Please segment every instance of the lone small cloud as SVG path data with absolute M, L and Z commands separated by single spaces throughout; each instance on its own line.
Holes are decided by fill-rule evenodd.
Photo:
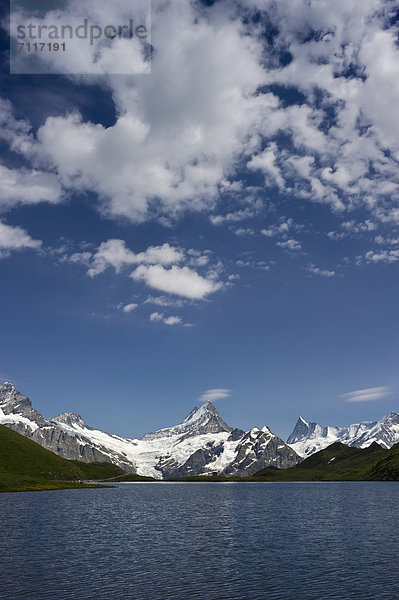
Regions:
M 203 403 L 210 402 L 214 402 L 221 399 L 227 398 L 231 396 L 231 391 L 233 390 L 221 388 L 216 388 L 214 389 L 210 389 L 206 391 L 199 397 L 198 401 Z

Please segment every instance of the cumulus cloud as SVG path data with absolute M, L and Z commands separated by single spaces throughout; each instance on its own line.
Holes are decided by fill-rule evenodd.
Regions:
M 164 307 L 168 307 L 172 306 L 179 307 L 183 306 L 187 301 L 182 299 L 176 298 L 172 298 L 165 296 L 154 296 L 149 295 L 144 302 L 144 304 L 153 304 Z
M 164 313 L 154 312 L 152 313 L 151 313 L 149 318 L 151 322 L 157 322 L 162 320 L 164 315 L 162 314 Z
M 178 296 L 177 300 L 166 295 L 156 296 L 148 296 L 144 303 L 165 307 L 170 306 L 182 306 L 190 300 L 202 300 L 226 286 L 220 279 L 225 267 L 220 261 L 210 264 L 209 251 L 202 252 L 192 249 L 186 249 L 172 246 L 168 243 L 158 246 L 149 246 L 146 250 L 139 252 L 134 252 L 127 246 L 125 241 L 120 239 L 109 239 L 99 245 L 95 252 L 85 250 L 81 252 L 63 253 L 61 261 L 84 265 L 88 267 L 87 274 L 91 277 L 95 277 L 103 273 L 106 269 L 111 268 L 119 275 L 123 274 L 128 275 L 136 282 L 142 282 L 151 288 L 172 296 Z M 127 271 L 133 266 L 137 267 L 132 271 Z
M 216 282 L 212 279 L 201 276 L 195 271 L 185 266 L 183 267 L 173 266 L 169 269 L 165 269 L 162 265 L 141 265 L 132 272 L 131 277 L 136 281 L 142 281 L 152 288 L 164 292 L 195 300 L 203 299 L 207 296 L 221 289 L 222 285 L 220 282 Z
M 163 322 L 167 325 L 171 326 L 183 323 L 181 317 L 175 316 L 170 316 L 166 318 L 165 318 Z
M 87 273 L 93 277 L 103 272 L 109 267 L 113 267 L 117 273 L 124 267 L 128 265 L 154 263 L 165 265 L 182 262 L 184 255 L 180 249 L 173 247 L 166 243 L 161 246 L 149 246 L 146 251 L 136 254 L 127 247 L 124 240 L 116 239 L 112 239 L 102 242 L 93 257 L 92 265 Z
M 280 167 L 276 164 L 278 151 L 277 145 L 273 142 L 269 147 L 262 152 L 252 157 L 250 161 L 247 164 L 248 169 L 253 170 L 260 170 L 265 174 L 266 180 L 269 184 L 276 184 L 280 189 L 284 189 L 285 184 Z
M 298 252 L 302 250 L 302 246 L 300 242 L 294 238 L 290 238 L 284 241 L 277 242 L 276 245 L 291 252 Z
M 206 10 L 193 2 L 178 0 L 172 3 L 155 3 L 152 24 L 155 43 L 151 77 L 137 78 L 133 81 L 120 78 L 108 78 L 107 83 L 112 89 L 118 116 L 116 123 L 109 127 L 84 121 L 78 113 L 48 118 L 37 133 L 37 152 L 51 163 L 66 188 L 95 191 L 102 200 L 102 206 L 109 214 L 126 216 L 134 220 L 149 218 L 158 203 L 158 211 L 173 216 L 184 210 L 200 210 L 213 207 L 221 189 L 228 189 L 230 170 L 237 157 L 258 141 L 251 133 L 263 108 L 277 103 L 272 94 L 257 94 L 258 87 L 266 82 L 267 76 L 261 64 L 262 47 L 257 38 L 245 35 L 240 18 L 232 12 L 224 17 L 211 9 Z M 173 44 L 169 36 L 173 30 Z
M 369 264 L 391 264 L 395 263 L 399 261 L 399 249 L 390 249 L 388 250 L 369 250 L 363 255 L 358 256 L 356 260 L 356 265 Z
M 261 230 L 261 234 L 266 237 L 273 237 L 281 235 L 286 236 L 288 232 L 294 230 L 296 231 L 301 229 L 303 227 L 294 223 L 294 221 L 291 217 L 287 219 L 283 218 L 280 219 L 280 223 L 271 225 L 268 227 Z
M 346 399 L 347 402 L 361 402 L 377 400 L 384 398 L 391 393 L 392 389 L 388 386 L 384 386 L 382 387 L 370 388 L 358 390 L 343 394 L 339 397 Z
M 42 246 L 42 241 L 33 239 L 23 228 L 16 226 L 10 226 L 0 221 L 0 258 L 8 256 L 11 252 L 29 249 L 38 249 Z
M 152 313 L 151 313 L 149 318 L 151 322 L 161 322 L 166 325 L 169 326 L 179 325 L 183 325 L 183 321 L 181 317 L 173 315 L 166 317 L 165 318 L 164 313 L 154 312 Z M 189 323 L 184 324 L 185 327 L 189 327 L 193 326 Z
M 55 3 L 55 10 L 48 10 L 44 13 L 29 12 L 29 3 L 25 3 L 22 11 L 16 4 L 11 12 L 10 27 L 11 38 L 18 38 L 17 27 L 33 25 L 35 35 L 40 29 L 40 38 L 42 42 L 53 42 L 49 27 L 56 27 L 60 33 L 63 26 L 71 27 L 74 33 L 87 19 L 88 23 L 88 39 L 84 38 L 81 31 L 79 38 L 75 33 L 70 39 L 67 52 L 43 52 L 35 58 L 34 73 L 86 74 L 100 76 L 105 74 L 124 75 L 146 74 L 152 72 L 147 57 L 145 44 L 141 43 L 137 34 L 131 39 L 117 34 L 118 25 L 128 26 L 130 18 L 137 25 L 146 27 L 146 41 L 151 42 L 149 16 L 151 4 L 146 0 L 137 0 L 133 3 L 127 4 L 122 0 L 114 0 L 111 4 L 105 0 L 85 0 L 84 4 L 76 0 L 68 0 L 62 3 Z M 23 53 L 11 53 L 11 73 L 32 73 L 31 63 Z M 94 31 L 93 26 L 101 30 L 112 26 L 115 36 L 112 41 Z
M 379 235 L 375 237 L 375 242 L 380 245 L 386 245 L 395 246 L 399 245 L 399 238 L 386 238 L 381 235 Z
M 233 390 L 221 388 L 213 388 L 215 389 L 210 389 L 204 392 L 198 399 L 201 402 L 209 402 L 207 401 L 213 402 L 218 401 L 216 400 L 227 398 L 231 396 L 231 391 Z
M 246 268 L 248 267 L 265 271 L 269 271 L 275 265 L 274 261 L 265 262 L 267 261 L 259 261 L 251 259 L 240 259 L 235 262 L 237 266 L 242 268 Z M 234 279 L 240 276 L 236 275 L 232 277 Z
M 241 237 L 250 237 L 255 236 L 255 232 L 254 229 L 250 228 L 245 228 L 241 227 L 239 228 L 232 228 L 232 230 L 236 236 Z
M 210 220 L 213 225 L 220 225 L 226 223 L 238 222 L 244 220 L 249 219 L 255 216 L 256 214 L 255 210 L 252 208 L 247 207 L 247 208 L 228 213 L 225 215 L 211 215 Z
M 364 222 L 357 222 L 353 220 L 348 221 L 344 221 L 341 226 L 347 233 L 352 234 L 356 234 L 368 232 L 371 232 L 377 229 L 377 224 L 367 218 Z
M 31 201 L 57 201 L 62 184 L 65 193 L 94 191 L 103 215 L 122 216 L 136 221 L 165 217 L 171 222 L 185 211 L 210 211 L 214 225 L 250 217 L 250 210 L 231 206 L 227 215 L 213 215 L 218 201 L 227 197 L 233 201 L 245 189 L 249 176 L 262 174 L 265 187 L 276 187 L 289 198 L 307 199 L 330 206 L 337 215 L 358 207 L 370 212 L 377 221 L 397 222 L 399 217 L 399 121 L 396 114 L 399 92 L 399 53 L 393 3 L 382 0 L 319 0 L 316 4 L 305 0 L 250 0 L 240 3 L 215 3 L 210 6 L 191 0 L 154 1 L 152 29 L 154 48 L 151 77 L 126 78 L 105 76 L 100 80 L 112 93 L 116 114 L 116 122 L 108 126 L 87 121 L 78 112 L 48 117 L 36 132 L 24 121 L 14 119 L 6 102 L 0 105 L 0 136 L 33 167 L 15 174 L 14 201 L 25 201 L 27 180 L 34 177 L 36 190 Z M 84 10 L 106 11 L 102 14 L 116 23 L 126 14 L 126 3 L 119 1 L 99 7 L 90 0 Z M 117 68 L 120 55 L 110 53 L 109 62 Z M 275 33 L 270 42 L 266 25 Z M 74 3 L 78 15 L 82 10 Z
M 336 271 L 332 270 L 323 269 L 313 264 L 311 264 L 307 266 L 306 270 L 313 275 L 329 278 L 334 277 Z
M 18 205 L 37 204 L 41 202 L 56 203 L 61 200 L 61 187 L 55 175 L 32 169 L 20 168 L 22 169 L 12 169 L 0 164 L 0 211 L 12 208 Z
M 122 309 L 124 313 L 129 313 L 136 309 L 138 306 L 138 304 L 136 303 L 130 303 L 125 305 L 124 305 Z

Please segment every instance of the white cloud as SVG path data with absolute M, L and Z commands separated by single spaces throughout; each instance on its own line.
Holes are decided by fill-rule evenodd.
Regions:
M 345 232 L 341 232 L 331 231 L 327 233 L 327 235 L 331 241 L 339 241 L 345 238 L 348 234 Z
M 42 246 L 42 241 L 33 239 L 23 228 L 16 226 L 10 226 L 0 222 L 0 258 L 8 256 L 11 252 L 29 249 L 38 249 Z
M 118 114 L 116 123 L 108 127 L 83 121 L 80 114 L 49 117 L 38 131 L 38 152 L 51 163 L 67 189 L 90 190 L 96 192 L 102 200 L 103 209 L 113 215 L 123 215 L 137 221 L 151 217 L 158 201 L 157 211 L 173 216 L 185 210 L 201 210 L 213 207 L 221 189 L 227 192 L 232 185 L 229 180 L 236 157 L 258 142 L 255 133 L 257 122 L 262 112 L 278 105 L 272 94 L 257 94 L 258 87 L 266 83 L 267 75 L 261 64 L 262 46 L 257 38 L 245 35 L 240 18 L 231 11 L 224 16 L 218 10 L 206 9 L 186 0 L 177 0 L 171 3 L 156 3 L 152 24 L 155 47 L 151 76 L 136 78 L 134 82 L 125 78 L 109 78 L 106 83 L 111 87 Z
M 284 249 L 288 250 L 292 252 L 297 252 L 302 250 L 302 246 L 300 242 L 292 238 L 291 238 L 284 241 L 277 242 L 276 245 Z
M 377 229 L 377 225 L 367 218 L 364 222 L 357 222 L 353 220 L 341 223 L 341 227 L 346 231 L 351 234 L 356 233 L 371 232 Z
M 44 43 L 55 41 L 51 37 L 50 28 L 56 26 L 59 33 L 63 26 L 71 27 L 73 32 L 84 24 L 84 20 L 88 20 L 88 35 L 86 39 L 81 35 L 72 34 L 71 39 L 66 35 L 67 52 L 42 52 L 35 59 L 35 73 L 77 74 L 102 75 L 106 73 L 113 75 L 133 75 L 151 73 L 150 64 L 146 63 L 141 44 L 136 35 L 132 39 L 117 37 L 111 42 L 101 35 L 97 38 L 97 30 L 90 34 L 94 25 L 102 30 L 111 25 L 115 32 L 118 25 L 128 25 L 130 17 L 136 25 L 143 25 L 147 27 L 149 41 L 151 41 L 149 18 L 145 18 L 151 9 L 151 3 L 146 0 L 136 0 L 128 5 L 122 0 L 114 0 L 111 4 L 105 0 L 87 0 L 83 3 L 76 0 L 69 0 L 57 4 L 55 9 L 42 14 L 29 12 L 29 4 L 25 4 L 23 11 L 14 4 L 11 14 L 11 36 L 17 38 L 17 26 L 34 27 L 33 33 Z M 23 53 L 16 53 L 11 63 L 14 73 L 31 73 L 29 63 Z
M 392 389 L 388 386 L 384 386 L 382 387 L 370 388 L 358 390 L 343 394 L 339 397 L 346 399 L 347 402 L 357 402 L 370 401 L 382 399 L 391 393 Z
M 220 278 L 225 269 L 221 262 L 210 263 L 210 251 L 200 251 L 175 247 L 167 243 L 159 246 L 150 246 L 144 251 L 136 253 L 127 247 L 126 242 L 120 239 L 110 239 L 101 243 L 94 253 L 87 250 L 80 252 L 69 253 L 63 246 L 61 261 L 84 265 L 88 267 L 87 274 L 92 278 L 102 273 L 108 268 L 113 268 L 116 274 L 125 274 L 129 267 L 135 264 L 136 268 L 128 274 L 134 281 L 142 282 L 151 288 L 181 298 L 170 298 L 166 295 L 156 296 L 148 296 L 144 303 L 165 307 L 172 306 L 182 306 L 191 300 L 202 300 L 221 289 L 225 285 Z
M 189 0 L 155 1 L 153 14 L 154 52 L 151 76 L 132 78 L 104 77 L 102 81 L 111 91 L 117 116 L 114 125 L 93 124 L 76 113 L 49 117 L 35 133 L 26 122 L 12 117 L 8 103 L 0 104 L 0 136 L 33 167 L 15 172 L 16 183 L 8 190 L 9 202 L 31 201 L 26 195 L 26 181 L 33 176 L 37 179 L 32 201 L 58 201 L 61 183 L 67 193 L 91 191 L 97 194 L 99 208 L 105 215 L 126 217 L 136 221 L 163 216 L 171 222 L 185 211 L 214 211 L 219 197 L 233 199 L 245 189 L 247 172 L 264 174 L 265 186 L 276 186 L 290 198 L 307 199 L 329 205 L 337 214 L 360 207 L 377 219 L 392 223 L 399 219 L 399 122 L 396 108 L 399 96 L 399 49 L 397 45 L 397 27 L 392 20 L 393 2 L 377 0 L 319 0 L 315 3 L 303 0 L 247 0 L 238 7 L 236 3 L 215 3 L 211 6 Z M 266 85 L 288 90 L 294 88 L 303 95 L 303 102 L 286 106 L 275 93 L 264 92 Z M 114 2 L 101 9 L 114 22 L 126 14 L 126 2 Z M 229 214 L 210 217 L 214 224 L 249 217 L 241 207 L 237 210 L 229 205 Z M 272 49 L 267 44 L 263 23 L 268 22 L 275 32 Z M 251 9 L 257 8 L 261 18 L 251 22 Z M 119 54 L 108 56 L 111 63 L 118 69 Z M 283 64 L 279 59 L 279 50 L 292 58 Z M 88 59 L 80 54 L 71 57 L 71 63 Z M 96 3 L 89 2 L 85 10 L 92 10 Z
M 395 246 L 399 245 L 399 238 L 384 238 L 383 236 L 379 235 L 375 237 L 375 242 L 380 245 L 386 245 Z
M 170 316 L 166 318 L 162 321 L 167 325 L 172 326 L 177 324 L 181 324 L 182 323 L 182 319 L 180 317 L 176 316 Z
M 138 253 L 135 258 L 137 263 L 150 264 L 157 264 L 168 265 L 182 262 L 184 258 L 184 254 L 181 249 L 171 246 L 167 243 L 165 243 L 161 246 L 149 246 L 146 251 Z
M 83 265 L 89 267 L 92 260 L 93 255 L 90 251 L 78 252 L 73 252 L 72 254 L 68 254 L 67 248 L 63 247 L 53 249 L 54 256 L 61 255 L 60 262 L 67 263 L 71 263 L 79 265 Z
M 261 230 L 261 234 L 266 237 L 274 237 L 280 235 L 286 235 L 291 230 L 297 230 L 301 229 L 301 226 L 295 224 L 292 218 L 285 219 L 283 218 L 279 224 L 275 224 Z
M 307 266 L 306 270 L 313 275 L 329 278 L 333 277 L 335 275 L 335 271 L 333 270 L 322 269 L 314 264 L 311 264 Z
M 169 306 L 179 307 L 183 306 L 187 301 L 182 299 L 170 298 L 166 296 L 158 296 L 156 297 L 152 296 L 148 296 L 144 302 L 144 304 L 153 304 L 164 307 L 171 307 Z
M 393 250 L 385 250 L 377 251 L 371 250 L 365 253 L 364 258 L 365 262 L 377 264 L 378 263 L 385 263 L 389 264 L 399 261 L 399 249 L 395 249 Z
M 203 277 L 193 270 L 185 266 L 181 267 L 174 265 L 169 269 L 165 269 L 162 265 L 141 265 L 132 272 L 131 277 L 136 281 L 143 281 L 150 287 L 166 293 L 173 294 L 187 298 L 197 300 L 203 299 L 207 296 L 221 289 L 222 283 L 214 281 L 213 279 Z
M 250 228 L 246 228 L 241 227 L 236 229 L 232 228 L 232 230 L 236 236 L 241 237 L 251 237 L 255 235 L 255 233 L 254 229 Z
M 164 313 L 154 312 L 151 313 L 149 318 L 151 322 L 161 322 L 168 326 L 180 325 L 184 325 L 184 327 L 192 327 L 192 324 L 188 323 L 184 324 L 181 317 L 172 315 L 167 317 L 164 316 Z
M 222 388 L 213 388 L 215 389 L 210 389 L 204 392 L 198 399 L 201 402 L 209 402 L 207 401 L 213 402 L 222 399 L 227 398 L 231 396 L 231 390 Z
M 276 184 L 280 189 L 284 189 L 285 184 L 280 167 L 276 163 L 279 152 L 276 143 L 271 143 L 268 148 L 267 148 L 261 153 L 252 157 L 250 161 L 247 163 L 247 167 L 251 170 L 261 170 L 265 175 L 266 180 L 269 185 Z
M 251 259 L 240 259 L 236 261 L 236 265 L 242 268 L 253 268 L 265 271 L 269 271 L 275 264 L 275 262 L 273 261 L 265 262 L 267 261 L 258 261 Z
M 123 312 L 128 313 L 132 312 L 134 310 L 138 307 L 138 304 L 136 303 L 130 303 L 128 304 L 123 306 Z
M 55 175 L 32 169 L 20 168 L 22 169 L 12 169 L 0 164 L 0 211 L 9 209 L 21 204 L 25 205 L 30 204 L 37 204 L 41 202 L 58 203 L 61 199 L 61 187 Z
M 125 266 L 136 264 L 152 264 L 157 263 L 163 265 L 168 265 L 181 262 L 184 257 L 184 253 L 180 249 L 173 247 L 166 243 L 161 246 L 149 246 L 146 251 L 135 254 L 132 250 L 128 249 L 124 240 L 116 239 L 111 239 L 101 243 L 97 251 L 93 257 L 93 262 L 88 272 L 89 275 L 93 277 L 103 272 L 109 267 L 113 267 L 117 273 Z
M 247 207 L 248 208 L 225 214 L 227 215 L 211 215 L 210 220 L 213 225 L 220 225 L 226 223 L 238 222 L 247 219 L 254 217 L 256 213 L 254 209 Z
M 152 312 L 154 313 L 151 313 L 149 318 L 151 322 L 157 322 L 163 320 L 163 313 L 156 312 Z

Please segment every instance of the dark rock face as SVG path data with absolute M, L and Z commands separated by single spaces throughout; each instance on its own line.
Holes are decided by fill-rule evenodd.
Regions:
M 40 427 L 47 424 L 47 420 L 37 411 L 33 409 L 29 398 L 19 393 L 12 384 L 7 382 L 0 386 L 0 408 L 5 415 L 10 415 L 11 419 L 13 415 L 20 416 L 30 421 Z M 21 419 L 20 423 L 15 423 L 13 429 L 25 436 L 27 432 L 32 431 L 31 427 Z
M 244 431 L 240 429 L 236 428 L 232 430 L 228 439 L 228 441 L 237 441 L 241 439 L 245 434 L 245 431 Z
M 194 452 L 184 464 L 179 467 L 175 461 L 160 461 L 157 467 L 161 472 L 164 479 L 192 476 L 208 472 L 204 469 L 223 452 L 223 443 L 216 444 L 213 442 L 209 442 L 205 447 Z
M 287 441 L 288 444 L 292 444 L 305 438 L 309 436 L 311 427 L 311 425 L 317 425 L 314 423 L 311 424 L 306 422 L 300 416 L 292 432 L 288 438 Z
M 165 479 L 198 475 L 208 475 L 214 472 L 227 476 L 232 475 L 246 477 L 267 466 L 274 466 L 278 468 L 286 468 L 297 465 L 302 459 L 282 440 L 273 434 L 265 427 L 262 431 L 256 428 L 248 432 L 241 432 L 241 436 L 237 439 L 239 430 L 235 430 L 234 440 L 229 437 L 227 441 L 238 441 L 235 451 L 235 457 L 222 471 L 212 470 L 212 464 L 224 451 L 224 443 L 208 442 L 205 447 L 195 451 L 182 466 L 178 465 L 174 459 L 169 458 L 161 459 L 157 467 Z
M 267 428 L 261 430 L 254 429 L 244 435 L 239 444 L 235 460 L 226 467 L 223 472 L 224 475 L 232 475 L 245 476 L 252 475 L 259 470 L 267 466 L 274 466 L 278 468 L 286 468 L 294 466 L 300 462 L 301 458 L 278 437 L 273 435 Z
M 314 437 L 326 438 L 328 436 L 332 433 L 336 432 L 338 435 L 339 428 L 330 427 L 321 425 L 315 422 L 311 422 L 307 423 L 301 416 L 297 422 L 292 433 L 290 435 L 287 440 L 287 444 L 293 444 L 300 441 Z
M 40 445 L 64 458 L 72 460 L 80 460 L 84 462 L 111 462 L 110 458 L 106 455 L 90 445 L 90 443 L 84 443 L 83 439 L 79 440 L 78 438 L 72 436 L 55 426 L 39 428 L 30 436 L 32 440 L 40 444 Z

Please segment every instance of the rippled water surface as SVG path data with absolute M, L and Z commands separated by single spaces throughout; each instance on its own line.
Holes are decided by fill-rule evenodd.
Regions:
M 121 484 L 115 489 L 72 490 L 0 495 L 1 534 L 0 545 L 0 598 L 10 600 L 72 599 L 179 600 L 323 600 L 327 599 L 394 600 L 399 598 L 398 552 L 399 548 L 399 483 L 237 483 L 217 484 L 197 483 Z

